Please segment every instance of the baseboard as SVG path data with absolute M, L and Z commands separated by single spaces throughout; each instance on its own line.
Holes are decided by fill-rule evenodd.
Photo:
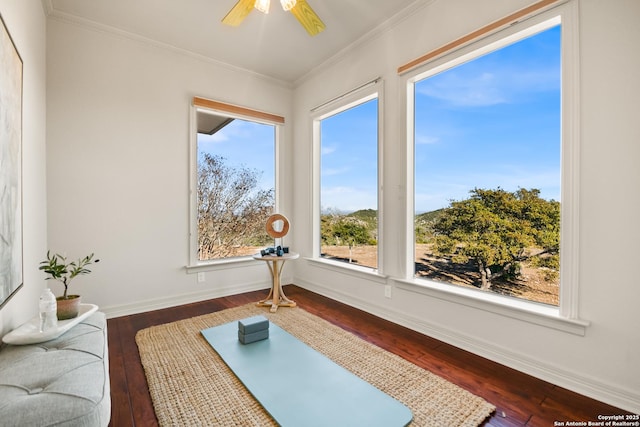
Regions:
M 530 358 L 525 357 L 510 350 L 442 327 L 384 306 L 373 304 L 363 299 L 347 293 L 315 283 L 304 280 L 297 279 L 294 281 L 298 286 L 336 300 L 431 337 L 532 376 L 583 395 L 634 413 L 640 413 L 640 395 L 637 391 L 633 391 L 612 386 L 597 380 L 566 371 Z
M 248 283 L 240 285 L 217 287 L 197 292 L 151 299 L 131 304 L 116 305 L 100 307 L 100 311 L 104 312 L 108 318 L 113 318 L 146 312 L 161 309 L 217 298 L 248 292 L 267 289 L 269 285 L 262 282 Z

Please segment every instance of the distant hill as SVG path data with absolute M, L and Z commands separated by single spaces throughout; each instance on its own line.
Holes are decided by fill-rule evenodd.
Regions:
M 353 217 L 359 219 L 368 223 L 375 223 L 377 220 L 377 210 L 371 209 L 362 209 L 346 214 L 341 215 L 347 217 Z M 433 211 L 426 212 L 416 215 L 415 220 L 418 223 L 432 223 L 436 221 L 441 215 L 444 210 L 444 208 Z
M 340 214 L 341 216 L 358 218 L 359 219 L 367 222 L 376 221 L 377 219 L 377 210 L 373 209 L 363 209 L 348 213 Z M 432 222 L 438 219 L 444 210 L 443 208 L 437 210 L 426 212 L 416 215 L 415 220 L 418 222 Z
M 431 242 L 434 236 L 434 232 L 433 227 L 444 211 L 444 209 L 439 209 L 437 210 L 423 213 L 416 216 L 414 222 L 414 231 L 416 243 L 426 244 Z
M 336 236 L 344 233 L 345 229 L 336 230 L 337 225 L 350 218 L 354 219 L 364 225 L 371 241 L 377 241 L 377 228 L 378 220 L 377 216 L 378 212 L 374 209 L 362 209 L 346 214 L 340 214 L 334 213 L 322 215 L 321 231 L 323 244 L 336 244 Z M 414 223 L 416 243 L 430 243 L 433 237 L 433 226 L 444 211 L 444 209 L 437 210 L 416 215 Z
M 346 215 L 347 216 L 355 217 L 364 221 L 368 222 L 377 220 L 377 210 L 371 209 L 362 209 L 364 210 L 359 210 Z
M 444 210 L 444 208 L 442 208 L 437 210 L 423 213 L 422 214 L 418 214 L 415 218 L 416 222 L 434 222 L 440 217 Z

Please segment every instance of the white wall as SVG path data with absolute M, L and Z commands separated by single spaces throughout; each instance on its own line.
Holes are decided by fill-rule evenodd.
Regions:
M 412 291 L 410 285 L 396 286 L 395 278 L 404 278 L 405 156 L 403 85 L 396 72 L 398 66 L 534 2 L 530 0 L 507 1 L 479 2 L 472 0 L 435 0 L 366 43 L 338 58 L 300 84 L 294 93 L 295 184 L 294 188 L 295 210 L 292 221 L 297 227 L 294 245 L 305 256 L 312 255 L 311 196 L 311 157 L 310 108 L 378 76 L 384 77 L 384 197 L 383 270 L 389 279 L 346 273 L 342 270 L 322 267 L 303 259 L 295 263 L 295 281 L 300 285 L 361 308 L 552 382 L 636 412 L 640 412 L 640 342 L 638 306 L 640 288 L 635 267 L 640 257 L 640 224 L 637 213 L 640 208 L 640 129 L 637 124 L 640 65 L 638 46 L 640 42 L 640 2 L 633 0 L 579 0 L 581 73 L 580 180 L 579 314 L 591 323 L 583 337 Z M 383 298 L 383 283 L 394 286 L 392 299 Z
M 256 262 L 231 265 L 206 273 L 206 281 L 198 284 L 196 274 L 186 274 L 185 267 L 189 261 L 189 129 L 190 106 L 193 96 L 204 97 L 281 115 L 290 120 L 292 90 L 285 85 L 240 70 L 227 68 L 183 52 L 83 25 L 50 18 L 48 24 L 47 122 L 49 229 L 49 248 L 75 258 L 94 251 L 101 262 L 92 268 L 93 274 L 74 280 L 71 291 L 81 293 L 84 301 L 98 304 L 110 316 L 124 314 L 267 287 L 270 282 L 268 270 L 263 263 Z M 288 150 L 290 127 L 285 126 L 282 180 L 290 181 Z
M 44 286 L 44 275 L 38 269 L 38 265 L 46 253 L 46 184 L 45 180 L 46 162 L 45 142 L 46 106 L 46 25 L 45 14 L 39 1 L 32 0 L 28 1 L 0 0 L 0 12 L 19 52 L 23 61 L 23 136 L 22 140 L 23 160 L 23 244 L 24 286 L 0 311 L 0 336 L 13 329 L 37 314 L 38 298 Z

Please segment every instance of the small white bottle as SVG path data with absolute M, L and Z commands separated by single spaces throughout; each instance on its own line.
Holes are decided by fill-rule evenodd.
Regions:
M 40 332 L 44 332 L 53 329 L 57 327 L 57 305 L 56 298 L 49 288 L 45 288 L 40 297 L 39 304 Z

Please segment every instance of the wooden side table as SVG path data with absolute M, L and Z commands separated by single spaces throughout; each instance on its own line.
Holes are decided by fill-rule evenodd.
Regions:
M 257 306 L 266 306 L 271 307 L 269 312 L 276 312 L 278 308 L 282 306 L 289 307 L 295 307 L 296 303 L 286 297 L 282 288 L 281 281 L 281 276 L 282 270 L 286 261 L 296 259 L 299 257 L 299 253 L 287 253 L 281 256 L 273 255 L 264 255 L 257 254 L 253 256 L 254 259 L 267 262 L 272 278 L 272 286 L 267 298 L 256 303 Z

